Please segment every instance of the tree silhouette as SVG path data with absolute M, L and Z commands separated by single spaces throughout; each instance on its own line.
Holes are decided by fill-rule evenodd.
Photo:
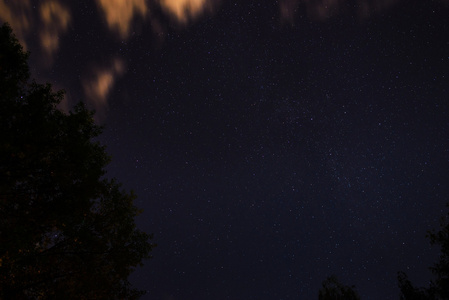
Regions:
M 435 291 L 433 286 L 426 288 L 415 288 L 404 272 L 398 272 L 398 284 L 401 292 L 400 296 L 400 300 L 432 300 L 437 299 L 435 296 Z
M 355 290 L 355 286 L 346 286 L 339 282 L 336 276 L 330 276 L 322 283 L 322 287 L 319 291 L 319 300 L 360 300 L 360 298 Z
M 436 276 L 435 285 L 436 293 L 440 299 L 449 299 L 449 213 L 441 219 L 441 229 L 437 232 L 434 231 L 429 233 L 428 236 L 430 238 L 431 244 L 441 246 L 441 251 L 439 260 L 432 268 L 431 266 L 431 270 Z
M 30 80 L 27 59 L 29 54 L 24 52 L 7 23 L 0 28 L 0 299 L 136 299 L 143 293 L 131 287 L 128 277 L 135 267 L 142 264 L 142 260 L 150 257 L 149 253 L 154 245 L 149 242 L 151 236 L 137 229 L 133 218 L 140 212 L 133 204 L 134 194 L 123 191 L 115 180 L 104 179 L 105 167 L 110 161 L 103 145 L 93 141 L 102 131 L 93 121 L 93 113 L 82 104 L 78 104 L 68 115 L 56 108 L 63 98 L 63 91 L 53 92 L 51 85 L 42 85 Z
M 421 288 L 415 288 L 412 283 L 408 280 L 407 276 L 404 272 L 399 272 L 398 277 L 398 281 L 401 292 L 401 300 L 418 300 L 449 299 L 449 213 L 441 219 L 441 227 L 439 231 L 432 231 L 428 233 L 428 236 L 432 245 L 439 245 L 441 249 L 439 260 L 434 266 L 430 268 L 432 272 L 436 277 L 435 281 L 431 282 L 429 287 Z

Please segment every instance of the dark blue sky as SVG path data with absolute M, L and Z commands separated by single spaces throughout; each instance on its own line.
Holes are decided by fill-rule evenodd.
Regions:
M 139 195 L 136 204 L 145 210 L 137 219 L 139 227 L 153 234 L 158 247 L 153 251 L 154 258 L 133 274 L 132 282 L 149 293 L 142 299 L 316 299 L 321 282 L 334 273 L 344 284 L 355 285 L 362 299 L 399 299 L 396 272 L 405 271 L 416 285 L 425 285 L 432 277 L 428 268 L 437 260 L 438 248 L 431 247 L 425 236 L 427 230 L 437 229 L 449 195 L 449 3 L 444 1 L 359 0 L 309 1 L 156 1 L 134 0 L 120 6 L 112 1 L 22 1 L 5 1 L 9 15 L 1 12 L 0 20 L 8 20 L 31 52 L 33 76 L 67 90 L 66 108 L 82 99 L 98 111 L 98 121 L 106 125 L 101 141 L 113 158 L 108 175 L 116 178 Z

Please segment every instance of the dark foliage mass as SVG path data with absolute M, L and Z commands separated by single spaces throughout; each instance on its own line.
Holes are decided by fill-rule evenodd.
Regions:
M 408 277 L 406 273 L 402 272 L 398 272 L 398 284 L 400 291 L 400 300 L 444 300 L 449 299 L 449 213 L 441 219 L 441 227 L 439 231 L 435 231 L 429 232 L 428 236 L 432 245 L 438 245 L 441 249 L 439 260 L 434 266 L 430 268 L 435 276 L 435 280 L 430 282 L 429 287 L 415 287 Z M 339 282 L 335 276 L 330 276 L 323 282 L 322 287 L 319 292 L 319 300 L 348 300 L 352 299 L 356 300 L 360 298 L 355 290 L 355 286 L 346 286 Z
M 123 191 L 115 180 L 104 179 L 105 169 L 110 160 L 103 146 L 92 140 L 101 133 L 101 128 L 94 123 L 93 113 L 80 103 L 68 114 L 58 110 L 57 106 L 63 98 L 63 91 L 54 92 L 49 84 L 43 85 L 30 80 L 27 58 L 28 54 L 24 52 L 8 24 L 4 24 L 0 29 L 0 229 L 0 299 L 119 299 L 138 298 L 142 293 L 132 287 L 128 281 L 129 274 L 148 257 L 153 245 L 149 242 L 150 236 L 136 228 L 134 218 L 140 211 L 133 205 L 134 194 Z
M 336 276 L 330 276 L 323 282 L 322 287 L 319 292 L 319 300 L 360 300 L 360 298 L 355 290 L 355 286 L 345 286 L 338 280 Z
M 437 279 L 435 281 L 436 288 L 438 296 L 442 299 L 449 299 L 449 212 L 441 221 L 441 229 L 437 232 L 432 232 L 428 234 L 432 244 L 441 246 L 441 252 L 439 261 L 431 268 L 432 272 L 436 275 Z
M 449 299 L 449 213 L 441 221 L 441 227 L 439 231 L 433 231 L 428 234 L 431 244 L 440 246 L 441 250 L 439 261 L 434 266 L 430 268 L 436 279 L 430 282 L 429 286 L 419 288 L 414 286 L 412 282 L 408 278 L 407 274 L 403 272 L 398 272 L 398 284 L 400 291 L 400 300 L 444 300 Z M 355 286 L 346 286 L 339 282 L 335 276 L 330 276 L 323 282 L 322 287 L 319 292 L 319 300 L 348 300 L 352 299 L 356 300 L 360 298 L 355 290 Z
M 407 274 L 403 272 L 399 272 L 397 278 L 400 291 L 400 300 L 444 300 L 449 299 L 449 213 L 441 221 L 441 227 L 439 231 L 433 231 L 428 234 L 431 244 L 440 246 L 441 250 L 439 261 L 434 266 L 430 268 L 436 279 L 430 282 L 429 286 L 419 288 L 414 286 L 412 282 L 408 278 Z M 323 282 L 322 287 L 319 292 L 319 300 L 348 300 L 352 299 L 356 300 L 360 298 L 356 291 L 354 286 L 346 286 L 339 282 L 335 276 L 330 276 Z
M 401 300 L 422 300 L 445 299 L 449 299 L 449 213 L 441 219 L 441 227 L 439 231 L 433 231 L 428 234 L 431 244 L 440 246 L 441 250 L 440 256 L 438 261 L 434 266 L 430 268 L 436 279 L 430 283 L 430 287 L 415 288 L 405 273 L 401 272 L 398 275 L 398 280 L 401 293 Z

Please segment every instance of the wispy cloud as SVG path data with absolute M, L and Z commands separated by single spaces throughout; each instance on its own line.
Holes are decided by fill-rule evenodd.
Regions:
M 115 58 L 108 66 L 101 68 L 95 67 L 92 75 L 83 81 L 82 85 L 83 85 L 84 92 L 87 98 L 93 105 L 97 110 L 103 109 L 107 104 L 107 100 L 108 96 L 114 85 L 116 81 L 119 76 L 123 75 L 125 69 L 125 65 L 123 61 L 119 58 Z
M 218 1 L 210 0 L 159 0 L 159 3 L 164 10 L 172 16 L 176 18 L 177 21 L 184 23 L 201 15 L 205 12 L 212 12 L 216 5 Z
M 60 44 L 60 37 L 67 29 L 71 21 L 71 15 L 69 9 L 56 0 L 48 0 L 40 2 L 38 8 L 38 14 L 33 17 L 32 10 L 32 4 L 30 0 L 18 0 L 12 1 L 0 0 L 0 20 L 9 23 L 13 29 L 15 34 L 25 48 L 27 36 L 37 31 L 42 51 L 48 56 L 44 58 L 47 63 L 51 62 L 52 57 L 58 49 Z
M 141 17 L 145 18 L 148 12 L 148 7 L 145 0 L 97 0 L 98 6 L 103 13 L 106 21 L 110 29 L 118 33 L 121 38 L 127 38 L 130 32 L 131 27 L 133 19 L 136 15 L 140 15 Z
M 39 12 L 42 24 L 42 27 L 39 34 L 41 46 L 44 51 L 47 55 L 51 56 L 58 50 L 59 46 L 60 35 L 66 31 L 68 26 L 71 21 L 71 17 L 69 9 L 61 4 L 57 1 L 53 0 L 48 0 L 50 1 L 43 2 L 39 8 Z
M 10 1 L 0 0 L 0 20 L 4 22 L 8 22 L 13 29 L 15 34 L 20 41 L 22 45 L 26 47 L 25 38 L 26 35 L 32 26 L 31 9 L 30 0 L 20 0 Z M 8 2 L 8 4 L 5 3 Z

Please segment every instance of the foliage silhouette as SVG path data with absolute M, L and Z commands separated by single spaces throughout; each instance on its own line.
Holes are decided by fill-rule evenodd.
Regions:
M 441 251 L 439 260 L 432 268 L 431 266 L 431 270 L 436 276 L 435 285 L 436 293 L 440 299 L 449 299 L 449 211 L 441 220 L 441 229 L 437 232 L 433 231 L 428 234 L 432 245 L 438 245 L 441 247 Z
M 330 276 L 322 283 L 322 287 L 319 292 L 319 300 L 360 300 L 360 298 L 355 290 L 355 286 L 346 286 L 339 282 L 336 276 Z
M 398 281 L 401 292 L 401 300 L 412 300 L 419 299 L 432 300 L 434 299 L 445 300 L 449 299 L 449 213 L 441 219 L 441 227 L 439 231 L 432 231 L 428 233 L 428 236 L 432 245 L 439 245 L 441 249 L 439 260 L 434 266 L 430 268 L 432 272 L 436 277 L 435 281 L 431 282 L 429 287 L 423 288 L 415 288 L 412 283 L 408 280 L 407 276 L 404 272 L 399 272 L 398 277 Z
M 435 296 L 435 292 L 434 287 L 426 288 L 415 288 L 404 272 L 398 272 L 398 284 L 401 292 L 400 296 L 400 300 L 432 300 L 437 299 Z
M 104 179 L 105 169 L 110 160 L 103 145 L 93 141 L 101 132 L 101 128 L 94 123 L 93 114 L 81 103 L 75 106 L 74 110 L 67 114 L 57 109 L 64 96 L 62 91 L 54 92 L 50 84 L 42 85 L 30 80 L 27 59 L 29 54 L 24 52 L 7 23 L 0 28 L 0 276 L 0 299 L 136 299 L 143 293 L 130 286 L 128 278 L 133 269 L 147 259 L 154 244 L 150 243 L 151 236 L 137 229 L 133 218 L 140 212 L 133 204 L 134 194 L 123 191 L 115 180 Z

